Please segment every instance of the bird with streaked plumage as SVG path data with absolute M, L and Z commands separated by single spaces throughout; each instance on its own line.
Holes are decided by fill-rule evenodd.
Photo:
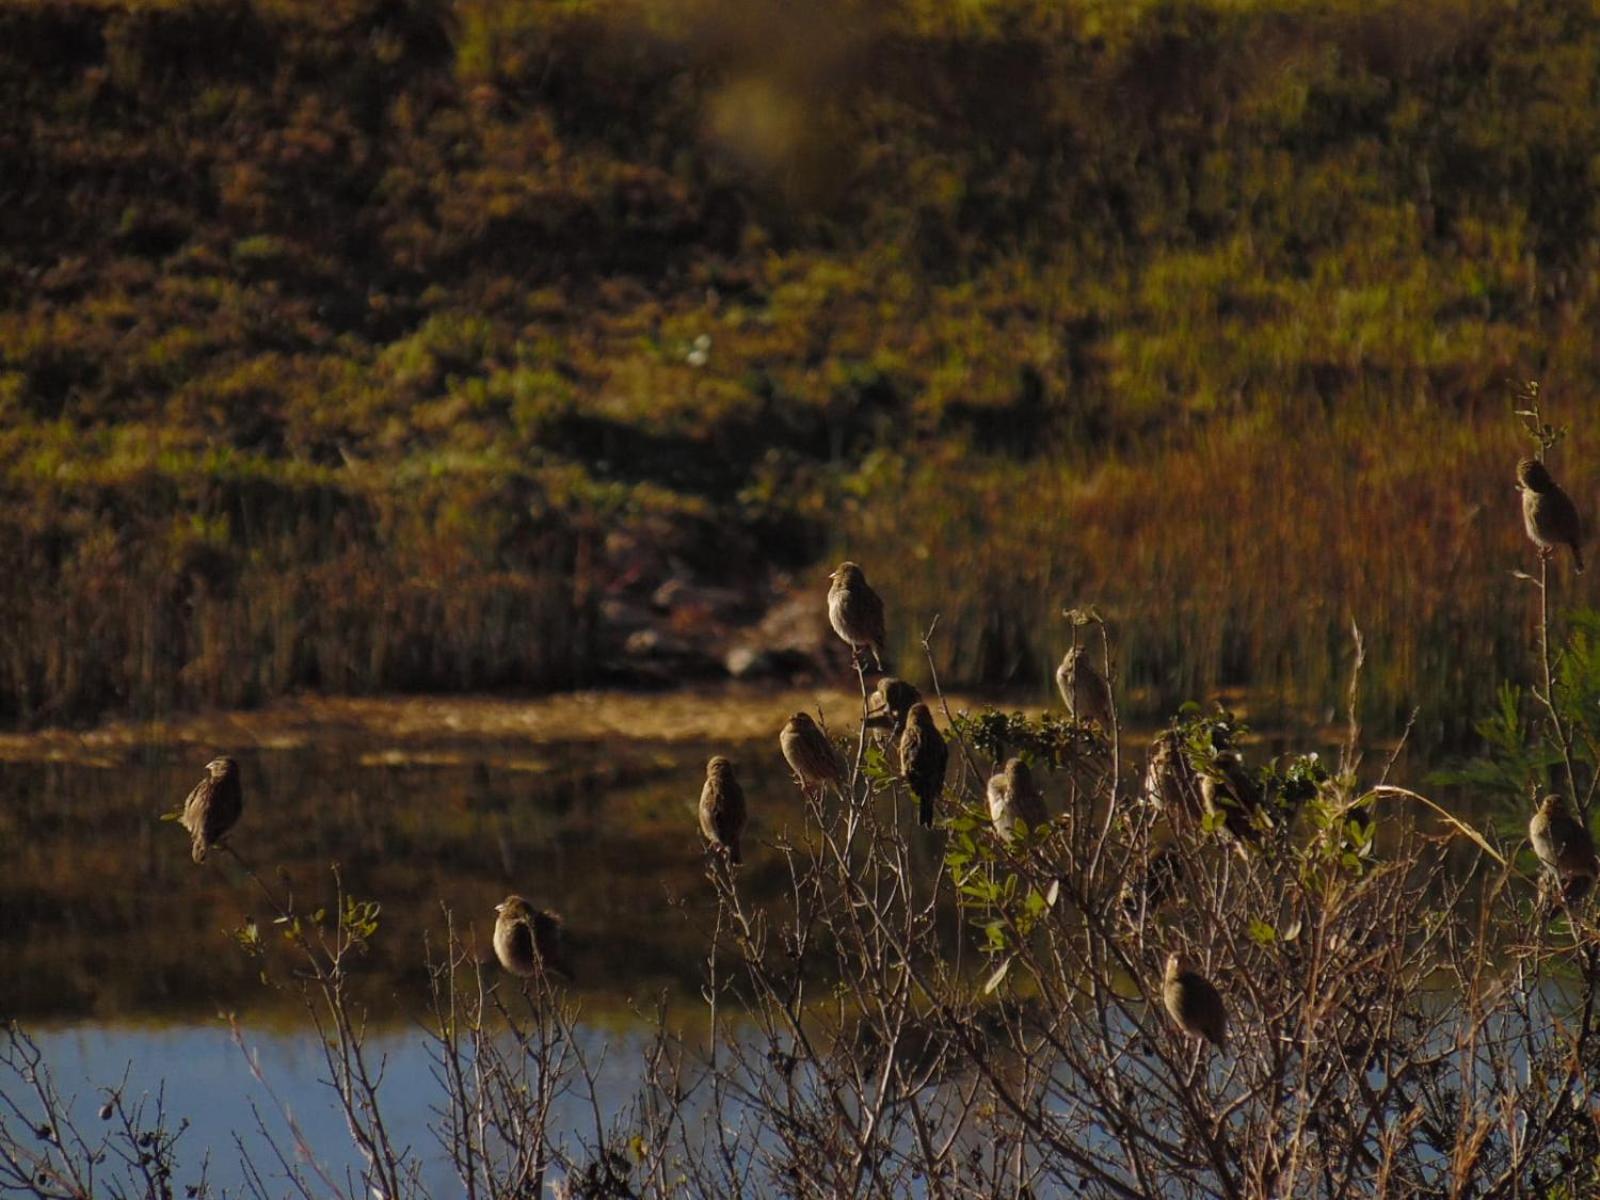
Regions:
M 1219 992 L 1208 979 L 1189 968 L 1180 955 L 1173 951 L 1167 959 L 1163 982 L 1162 999 L 1168 1014 L 1184 1033 L 1209 1041 L 1219 1049 L 1225 1051 L 1227 1042 L 1227 1012 Z
M 727 854 L 730 866 L 742 865 L 740 842 L 747 819 L 746 801 L 741 787 L 736 779 L 731 761 L 719 754 L 709 759 L 698 810 L 699 822 L 704 837 L 714 849 Z
M 560 917 L 554 913 L 535 908 L 523 897 L 512 894 L 494 908 L 497 915 L 493 935 L 493 947 L 498 961 L 507 972 L 522 978 L 530 978 L 544 969 L 571 981 L 575 978 L 563 955 Z
M 785 759 L 796 775 L 802 787 L 808 790 L 843 783 L 845 776 L 844 764 L 834 746 L 820 727 L 807 713 L 800 711 L 791 716 L 780 732 L 780 749 Z
M 1576 508 L 1569 496 L 1555 481 L 1543 463 L 1536 459 L 1529 458 L 1519 461 L 1517 469 L 1517 481 L 1521 495 L 1525 529 L 1530 539 L 1539 547 L 1541 559 L 1547 559 L 1558 546 L 1565 545 L 1571 549 L 1576 572 L 1582 573 L 1584 569 L 1582 554 L 1582 523 Z
M 203 863 L 208 850 L 218 844 L 237 822 L 242 812 L 242 790 L 238 766 L 231 757 L 219 756 L 206 764 L 207 775 L 191 791 L 185 801 L 180 817 L 180 824 L 191 833 L 192 857 L 195 863 Z
M 1084 647 L 1074 645 L 1064 656 L 1055 673 L 1056 682 L 1070 717 L 1083 725 L 1096 721 L 1104 730 L 1110 730 L 1112 723 L 1112 699 L 1109 685 L 1105 678 L 1093 665 Z
M 1600 869 L 1593 837 L 1588 828 L 1571 814 L 1563 797 L 1556 792 L 1543 798 L 1529 823 L 1529 838 L 1537 857 L 1556 880 L 1564 903 L 1576 903 L 1592 889 Z
M 919 702 L 910 708 L 899 745 L 902 776 L 919 802 L 919 823 L 929 829 L 934 826 L 935 802 L 943 789 L 948 765 L 948 747 L 927 705 Z
M 1185 752 L 1182 739 L 1177 730 L 1169 728 L 1156 735 L 1152 743 L 1144 781 L 1144 795 L 1146 802 L 1164 814 L 1175 831 L 1197 827 L 1204 817 L 1206 809 L 1200 791 L 1199 782 Z
M 999 838 L 1008 843 L 1016 838 L 1018 821 L 1023 823 L 1031 835 L 1048 823 L 1049 817 L 1041 794 L 1025 761 L 1019 757 L 1013 757 L 1006 762 L 1002 770 L 989 779 L 986 796 L 992 823 Z
M 883 656 L 886 637 L 884 607 L 881 599 L 868 583 L 860 565 L 846 560 L 830 576 L 831 584 L 828 596 L 828 611 L 830 623 L 839 637 L 850 645 L 858 663 L 864 662 L 866 652 L 870 651 L 874 663 L 879 671 L 883 670 Z
M 1264 826 L 1270 826 L 1272 821 L 1261 784 L 1244 765 L 1239 753 L 1230 747 L 1217 750 L 1211 767 L 1199 775 L 1199 795 L 1206 813 L 1220 813 L 1225 827 L 1238 841 L 1260 844 Z

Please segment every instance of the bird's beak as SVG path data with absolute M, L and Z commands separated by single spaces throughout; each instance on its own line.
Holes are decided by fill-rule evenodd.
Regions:
M 504 903 L 500 903 L 495 906 L 494 910 L 497 913 L 503 913 L 505 907 Z

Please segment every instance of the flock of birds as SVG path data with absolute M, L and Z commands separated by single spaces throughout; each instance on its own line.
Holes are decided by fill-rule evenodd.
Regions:
M 918 801 L 919 823 L 932 828 L 949 761 L 948 745 L 916 686 L 884 673 L 885 607 L 858 564 L 846 561 L 832 573 L 826 608 L 832 628 L 850 647 L 864 678 L 868 655 L 880 676 L 867 702 L 865 725 L 886 731 L 899 756 L 900 775 Z M 1174 729 L 1156 736 L 1144 777 L 1146 798 L 1175 817 L 1190 821 L 1215 813 L 1236 837 L 1249 837 L 1260 800 L 1234 751 L 1221 749 L 1207 771 L 1194 770 Z M 1545 796 L 1529 824 L 1530 843 L 1567 904 L 1582 898 L 1600 876 L 1600 862 L 1589 828 L 1570 814 L 1561 795 Z M 497 906 L 492 946 L 502 968 L 526 979 L 546 970 L 573 979 L 562 952 L 559 918 L 513 893 Z M 1570 548 L 1576 570 L 1582 572 L 1582 525 L 1574 504 L 1538 459 L 1523 459 L 1516 468 L 1526 532 L 1545 559 L 1561 545 Z M 233 758 L 219 757 L 206 764 L 207 774 L 187 797 L 181 814 L 197 864 L 233 828 L 243 810 L 239 771 Z M 1166 960 L 1161 1000 L 1170 1017 L 1184 1033 L 1226 1049 L 1228 1019 L 1226 1007 L 1215 985 L 1174 952 Z M 720 754 L 708 760 L 698 811 L 700 829 L 710 848 L 736 867 L 742 863 L 741 842 L 747 819 L 747 804 L 731 761 Z M 1049 822 L 1049 814 L 1025 760 L 1013 756 L 987 783 L 987 804 L 995 834 L 1006 843 Z M 780 750 L 804 790 L 844 786 L 847 766 L 822 728 L 806 712 L 796 712 L 778 734 Z M 1115 721 L 1111 688 L 1082 647 L 1071 648 L 1054 675 L 1071 719 L 1109 731 Z

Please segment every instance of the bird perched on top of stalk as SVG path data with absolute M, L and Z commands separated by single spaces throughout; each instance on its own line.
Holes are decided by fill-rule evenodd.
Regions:
M 898 739 L 903 733 L 911 707 L 922 701 L 922 695 L 916 687 L 901 679 L 891 676 L 884 676 L 878 680 L 874 693 L 869 697 L 866 724 L 869 728 L 888 729 L 892 739 Z
M 242 791 L 237 763 L 230 757 L 220 756 L 206 764 L 207 775 L 191 791 L 185 801 L 179 822 L 191 833 L 193 861 L 202 864 L 209 848 L 216 845 L 236 824 L 242 812 Z
M 927 705 L 919 702 L 910 708 L 899 745 L 902 775 L 919 801 L 919 822 L 925 827 L 933 827 L 935 801 L 943 789 L 948 763 L 948 747 Z
M 1600 869 L 1593 838 L 1588 828 L 1571 815 L 1562 796 L 1554 792 L 1544 797 L 1529 823 L 1529 837 L 1537 857 L 1559 884 L 1563 901 L 1570 904 L 1578 901 L 1592 889 Z
M 1576 508 L 1567 493 L 1556 483 L 1543 463 L 1529 457 L 1520 461 L 1517 467 L 1518 486 L 1521 493 L 1525 529 L 1530 539 L 1539 547 L 1541 558 L 1548 558 L 1557 546 L 1566 545 L 1571 549 L 1576 571 L 1580 573 L 1584 570 L 1582 554 L 1582 524 Z
M 1002 771 L 991 777 L 987 786 L 987 800 L 993 825 L 1001 840 L 1009 842 L 1014 839 L 1018 820 L 1025 824 L 1031 835 L 1048 822 L 1049 818 L 1041 795 L 1024 760 L 1014 756 L 1006 762 Z
M 726 757 L 718 755 L 709 759 L 698 811 L 700 827 L 705 838 L 717 849 L 726 852 L 730 865 L 741 865 L 740 839 L 747 820 L 745 796 L 733 772 L 733 766 Z
M 865 662 L 865 652 L 870 651 L 878 671 L 883 670 L 883 655 L 886 638 L 883 601 L 867 582 L 862 569 L 855 562 L 845 561 L 829 576 L 832 582 L 828 596 L 828 612 L 831 625 L 840 638 L 850 644 L 858 662 Z
M 1074 646 L 1067 651 L 1055 674 L 1056 683 L 1072 720 L 1085 724 L 1095 721 L 1108 731 L 1112 724 L 1112 698 L 1108 682 L 1092 664 L 1084 647 Z
M 804 789 L 819 788 L 829 784 L 840 785 L 845 779 L 844 765 L 835 748 L 823 731 L 807 713 L 801 711 L 795 713 L 785 724 L 780 733 L 780 750 L 797 777 Z
M 1226 1050 L 1227 1034 L 1227 1013 L 1219 992 L 1208 979 L 1189 968 L 1178 953 L 1172 952 L 1166 962 L 1162 995 L 1165 1008 L 1172 1019 L 1186 1034 L 1206 1039 L 1220 1050 Z
M 493 946 L 497 959 L 507 972 L 523 978 L 532 977 L 542 969 L 551 971 L 570 981 L 575 978 L 562 953 L 560 916 L 535 908 L 523 897 L 513 894 L 495 907 L 497 916 L 493 934 Z

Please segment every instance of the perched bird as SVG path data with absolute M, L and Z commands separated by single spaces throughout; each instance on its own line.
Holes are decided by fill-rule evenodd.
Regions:
M 849 643 L 859 660 L 864 658 L 864 651 L 870 650 L 878 670 L 883 670 L 883 652 L 886 639 L 884 611 L 881 599 L 867 582 L 864 573 L 856 563 L 845 561 L 829 576 L 832 581 L 828 597 L 829 621 L 839 637 Z
M 1112 722 L 1112 703 L 1110 687 L 1106 680 L 1092 664 L 1084 647 L 1075 646 L 1067 651 L 1055 674 L 1056 683 L 1072 720 L 1082 723 L 1098 722 L 1104 729 L 1110 729 Z
M 1124 911 L 1132 917 L 1142 912 L 1153 913 L 1175 897 L 1184 874 L 1181 858 L 1175 849 L 1169 846 L 1156 853 L 1137 879 L 1131 878 L 1124 883 L 1121 894 Z
M 1221 812 L 1224 825 L 1235 838 L 1256 842 L 1260 840 L 1260 821 L 1266 819 L 1265 798 L 1261 787 L 1244 766 L 1238 753 L 1229 747 L 1217 751 L 1211 769 L 1199 774 L 1199 795 L 1206 812 Z
M 1153 740 L 1144 781 L 1144 794 L 1147 802 L 1164 813 L 1174 828 L 1198 825 L 1205 813 L 1205 804 L 1201 796 L 1199 782 L 1186 754 L 1180 736 L 1176 730 L 1166 729 Z
M 1557 879 L 1564 902 L 1577 902 L 1592 889 L 1600 868 L 1593 838 L 1588 828 L 1570 814 L 1562 797 L 1553 793 L 1544 797 L 1529 823 L 1529 837 L 1538 859 Z
M 1202 975 L 1188 969 L 1178 953 L 1168 955 L 1163 984 L 1163 1001 L 1168 1014 L 1185 1033 L 1208 1040 L 1220 1050 L 1226 1050 L 1227 1032 L 1227 1013 L 1220 995 L 1214 985 Z
M 822 730 L 808 714 L 802 711 L 794 714 L 785 724 L 780 733 L 780 748 L 785 759 L 798 777 L 804 788 L 822 787 L 828 784 L 841 784 L 845 777 L 844 765 L 835 748 Z
M 716 847 L 727 852 L 730 865 L 741 865 L 740 839 L 746 823 L 746 804 L 743 792 L 734 775 L 732 763 L 721 755 L 708 759 L 706 778 L 699 802 L 699 821 L 703 836 Z
M 506 971 L 523 978 L 531 977 L 542 969 L 551 971 L 570 981 L 575 976 L 566 963 L 561 948 L 561 920 L 556 914 L 533 908 L 525 898 L 512 894 L 495 907 L 497 916 L 493 934 L 493 946 L 499 962 Z
M 884 676 L 878 680 L 875 691 L 869 699 L 866 724 L 869 728 L 888 729 L 892 739 L 898 739 L 904 730 L 911 707 L 922 701 L 922 695 L 916 687 L 896 677 Z
M 186 799 L 179 821 L 191 834 L 193 861 L 203 863 L 209 848 L 217 844 L 236 824 L 242 812 L 242 792 L 238 767 L 234 759 L 223 756 L 206 763 L 208 775 L 195 786 Z
M 1022 821 L 1031 834 L 1047 823 L 1049 818 L 1040 793 L 1025 762 L 1018 756 L 1007 761 L 1002 771 L 991 777 L 987 786 L 987 798 L 992 822 L 999 836 L 1008 843 L 1014 839 L 1017 821 Z
M 943 789 L 948 763 L 948 746 L 935 723 L 931 712 L 926 704 L 919 702 L 911 706 L 899 744 L 902 775 L 919 801 L 919 821 L 925 828 L 934 826 L 934 802 Z
M 1581 548 L 1583 537 L 1580 517 L 1570 497 L 1553 479 L 1544 464 L 1535 459 L 1522 459 L 1517 466 L 1518 485 L 1521 492 L 1525 528 L 1529 537 L 1540 549 L 1541 557 L 1548 557 L 1557 546 L 1565 545 L 1571 548 L 1576 571 L 1580 573 L 1584 570 Z

